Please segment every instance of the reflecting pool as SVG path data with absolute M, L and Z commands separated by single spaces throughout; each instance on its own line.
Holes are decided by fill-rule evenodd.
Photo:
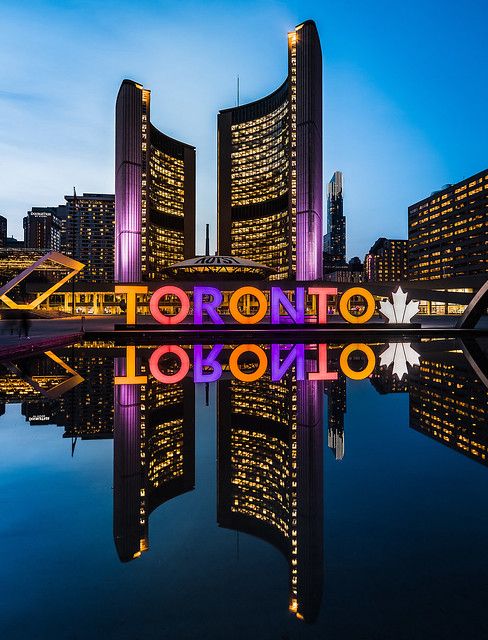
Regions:
M 487 638 L 486 604 L 488 593 L 488 458 L 487 341 L 421 340 L 417 342 L 295 345 L 117 345 L 113 343 L 85 342 L 0 364 L 0 539 L 3 551 L 0 573 L 0 637 L 6 639 L 165 638 L 360 639 Z

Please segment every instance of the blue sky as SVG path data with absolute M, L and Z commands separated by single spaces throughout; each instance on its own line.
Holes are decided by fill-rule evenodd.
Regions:
M 324 184 L 337 168 L 344 172 L 349 257 L 364 254 L 379 236 L 407 237 L 407 206 L 448 182 L 455 182 L 488 167 L 488 60 L 487 33 L 488 5 L 482 1 L 367 2 L 277 2 L 155 1 L 13 2 L 2 0 L 0 8 L 0 212 L 9 219 L 9 233 L 21 238 L 22 217 L 31 206 L 59 204 L 75 185 L 78 192 L 113 192 L 114 102 L 122 78 L 138 80 L 152 90 L 152 120 L 158 128 L 197 147 L 197 198 L 198 250 L 203 251 L 203 229 L 206 222 L 216 227 L 216 111 L 235 104 L 236 74 L 240 75 L 241 103 L 254 100 L 274 90 L 286 77 L 286 32 L 309 17 L 317 21 L 324 57 Z

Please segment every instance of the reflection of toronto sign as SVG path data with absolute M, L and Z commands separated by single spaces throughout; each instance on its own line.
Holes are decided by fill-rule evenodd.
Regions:
M 195 383 L 209 383 L 219 380 L 225 368 L 233 377 L 244 382 L 252 382 L 261 378 L 268 370 L 272 381 L 279 381 L 293 366 L 296 380 L 323 381 L 332 381 L 338 379 L 338 371 L 329 367 L 328 344 L 306 345 L 302 344 L 286 345 L 275 344 L 265 347 L 254 344 L 243 344 L 231 349 L 224 350 L 224 345 L 218 344 L 209 347 L 194 345 L 190 350 L 177 345 L 163 345 L 153 351 L 149 357 L 148 365 L 150 373 L 155 379 L 164 384 L 180 383 L 193 369 L 193 378 Z M 362 380 L 373 374 L 377 361 L 376 356 L 371 346 L 361 343 L 352 343 L 341 348 L 338 361 L 338 367 L 343 374 L 352 380 Z M 407 362 L 411 366 L 419 364 L 418 355 L 409 344 L 389 345 L 380 357 L 380 366 L 393 367 L 393 371 L 400 379 L 408 373 Z M 115 377 L 115 384 L 146 384 L 149 377 L 138 370 L 136 346 L 126 346 L 125 375 Z M 355 360 L 355 367 L 351 366 L 350 360 Z M 310 364 L 314 370 L 310 372 Z
M 269 297 L 261 290 L 253 286 L 244 286 L 233 291 L 229 298 L 228 309 L 229 314 L 236 323 L 248 325 L 256 324 L 267 318 L 271 324 L 277 325 L 283 322 L 299 324 L 305 324 L 306 296 L 315 296 L 317 313 L 314 321 L 323 324 L 327 323 L 328 307 L 331 296 L 338 296 L 338 288 L 321 286 L 297 287 L 292 290 L 294 302 L 290 300 L 287 294 L 281 287 L 273 286 L 269 288 Z M 159 288 L 150 296 L 149 309 L 154 319 L 162 325 L 176 325 L 184 321 L 190 313 L 193 305 L 193 324 L 203 324 L 207 322 L 216 325 L 224 325 L 224 320 L 218 311 L 223 302 L 223 294 L 220 289 L 210 286 L 192 286 L 192 303 L 189 294 L 179 287 L 168 285 Z M 375 299 L 369 291 L 362 287 L 352 287 L 339 296 L 339 311 L 346 322 L 354 324 L 364 324 L 370 320 L 376 309 Z M 391 323 L 408 323 L 418 311 L 418 302 L 406 302 L 407 294 L 399 288 L 393 295 L 393 303 L 388 301 L 380 303 L 380 311 Z M 137 296 L 148 294 L 148 287 L 144 285 L 116 285 L 115 294 L 125 294 L 127 302 L 126 315 L 127 324 L 133 325 L 137 324 Z M 160 304 L 169 297 L 178 300 L 179 311 L 171 315 L 161 311 Z M 349 308 L 351 300 L 359 296 L 364 302 L 364 309 L 360 315 L 352 314 Z M 249 314 L 241 312 L 243 300 L 251 298 L 255 301 Z

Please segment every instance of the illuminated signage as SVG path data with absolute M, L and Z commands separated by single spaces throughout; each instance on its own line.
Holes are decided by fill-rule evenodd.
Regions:
M 323 324 L 327 323 L 330 296 L 338 296 L 338 289 L 333 287 L 322 287 L 317 285 L 309 288 L 298 286 L 293 289 L 293 303 L 284 290 L 277 286 L 270 286 L 269 296 L 255 286 L 242 286 L 231 293 L 228 304 L 228 312 L 233 321 L 242 325 L 252 325 L 262 322 L 265 318 L 273 325 L 284 323 L 305 324 L 306 296 L 314 296 L 317 310 L 315 321 Z M 178 286 L 168 285 L 159 288 L 151 296 L 149 303 L 150 313 L 157 322 L 163 325 L 176 325 L 186 320 L 193 309 L 193 325 L 200 325 L 207 322 L 216 325 L 224 325 L 224 320 L 218 309 L 223 303 L 223 292 L 214 286 L 193 286 L 191 300 L 188 293 Z M 376 311 L 376 304 L 373 295 L 364 287 L 353 287 L 343 292 L 339 300 L 339 310 L 345 321 L 355 325 L 367 323 Z M 409 322 L 418 310 L 418 303 L 412 302 L 406 303 L 406 294 L 399 289 L 394 294 L 394 303 L 382 303 L 386 311 L 385 315 L 390 322 Z M 134 326 L 137 322 L 137 295 L 148 294 L 148 287 L 144 285 L 116 285 L 114 293 L 126 295 L 127 304 L 126 315 L 126 323 Z M 176 299 L 179 311 L 171 314 L 162 310 L 161 305 L 169 298 Z M 362 312 L 358 314 L 352 313 L 350 309 L 351 300 L 359 298 L 363 301 Z M 247 302 L 248 313 L 243 312 L 243 301 Z M 403 305 L 408 309 L 408 313 L 401 312 Z M 252 306 L 248 303 L 252 298 Z
M 377 363 L 376 354 L 369 345 L 361 343 L 352 343 L 340 348 L 338 363 L 333 367 L 329 362 L 327 344 L 308 345 L 302 344 L 287 345 L 273 344 L 266 347 L 254 344 L 243 344 L 231 349 L 224 349 L 224 345 L 218 343 L 212 346 L 194 345 L 190 350 L 177 345 L 163 345 L 151 352 L 148 361 L 149 372 L 155 379 L 164 384 L 173 384 L 181 381 L 193 372 L 194 383 L 208 383 L 218 381 L 225 370 L 230 372 L 233 377 L 244 382 L 258 381 L 268 370 L 272 381 L 279 381 L 293 367 L 296 380 L 325 381 L 337 380 L 339 370 L 347 377 L 353 380 L 362 380 L 372 375 Z M 387 366 L 394 365 L 394 371 L 399 377 L 407 374 L 406 363 L 419 365 L 418 355 L 408 343 L 398 349 L 390 345 L 380 358 L 380 365 L 387 361 Z M 125 375 L 115 377 L 115 384 L 146 384 L 149 377 L 138 370 L 136 346 L 126 346 L 126 356 Z M 401 363 L 396 356 L 397 350 L 399 358 L 403 354 Z M 313 370 L 309 370 L 311 363 Z

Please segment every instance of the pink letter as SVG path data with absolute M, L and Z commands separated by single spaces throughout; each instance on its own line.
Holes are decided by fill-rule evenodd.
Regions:
M 328 372 L 327 353 L 327 344 L 318 344 L 318 368 L 317 372 L 310 372 L 308 375 L 308 380 L 338 380 L 338 372 Z
M 151 373 L 157 380 L 166 384 L 176 383 L 181 381 L 185 377 L 189 370 L 190 366 L 190 361 L 187 353 L 180 346 L 164 345 L 154 351 L 149 360 L 149 365 Z M 167 353 L 173 353 L 180 359 L 180 367 L 178 372 L 172 375 L 163 374 L 160 370 L 159 365 L 160 358 Z
M 327 323 L 328 299 L 328 295 L 337 295 L 338 291 L 337 288 L 308 287 L 308 295 L 317 295 L 318 317 L 318 323 L 324 324 Z

